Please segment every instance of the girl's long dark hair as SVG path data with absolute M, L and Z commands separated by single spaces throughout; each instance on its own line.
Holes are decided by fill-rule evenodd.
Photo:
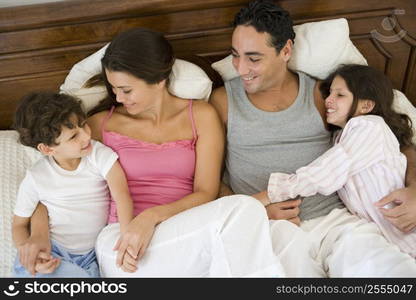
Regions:
M 155 84 L 165 80 L 169 84 L 169 78 L 175 58 L 174 58 L 172 46 L 161 33 L 144 28 L 136 28 L 121 33 L 114 38 L 109 45 L 101 61 L 102 65 L 102 73 L 92 78 L 87 82 L 87 87 L 104 83 L 109 96 L 99 102 L 99 104 L 88 112 L 88 117 L 101 111 L 107 110 L 114 106 L 122 105 L 117 102 L 111 86 L 106 77 L 105 70 L 124 72 L 142 80 L 149 84 Z
M 394 95 L 391 81 L 380 71 L 368 66 L 351 64 L 341 66 L 327 77 L 321 84 L 320 89 L 324 99 L 330 94 L 329 90 L 333 79 L 338 76 L 344 79 L 349 90 L 353 95 L 353 102 L 348 119 L 352 118 L 357 108 L 359 99 L 374 101 L 375 105 L 370 114 L 381 116 L 395 135 L 399 142 L 401 147 L 413 146 L 412 139 L 413 134 L 412 127 L 412 123 L 409 117 L 405 114 L 397 113 L 392 107 Z M 329 126 L 330 130 L 339 129 L 334 126 Z

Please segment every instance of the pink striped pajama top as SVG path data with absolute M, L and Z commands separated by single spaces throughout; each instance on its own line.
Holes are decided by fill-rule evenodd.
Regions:
M 416 258 L 416 232 L 406 234 L 399 230 L 383 217 L 383 216 L 373 204 L 394 190 L 404 187 L 406 167 L 406 157 L 401 153 L 398 141 L 388 126 L 381 117 L 373 115 L 367 115 L 351 118 L 347 123 L 343 130 L 339 132 L 335 139 L 335 145 L 322 155 L 308 165 L 297 170 L 295 174 L 272 173 L 269 179 L 268 188 L 268 196 L 272 202 L 279 202 L 299 196 L 307 197 L 318 193 L 327 195 L 337 191 L 339 196 L 350 211 L 359 216 L 377 224 L 386 238 L 393 243 L 399 246 L 402 251 Z

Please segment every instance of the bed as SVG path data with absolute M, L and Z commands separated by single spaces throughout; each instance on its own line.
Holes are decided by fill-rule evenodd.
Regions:
M 115 2 L 108 0 L 70 0 L 52 1 L 33 0 L 31 5 L 18 5 L 23 1 L 16 1 L 11 6 L 0 4 L 0 149 L 3 159 L 8 152 L 7 161 L 0 163 L 0 176 L 9 178 L 8 185 L 0 185 L 0 277 L 9 276 L 15 251 L 12 245 L 10 233 L 11 229 L 10 216 L 15 197 L 15 191 L 23 175 L 15 170 L 27 168 L 39 156 L 26 149 L 7 148 L 7 140 L 17 138 L 10 128 L 17 102 L 23 95 L 35 90 L 58 90 L 75 64 L 104 46 L 118 32 L 134 27 L 141 26 L 163 32 L 173 45 L 177 57 L 191 62 L 202 68 L 210 79 L 214 88 L 223 85 L 222 76 L 210 66 L 230 54 L 231 22 L 234 14 L 249 1 L 235 0 L 120 0 Z M 416 15 L 416 2 L 412 0 L 353 0 L 346 2 L 342 0 L 283 0 L 277 2 L 291 13 L 296 25 L 332 19 L 344 18 L 348 20 L 350 39 L 370 65 L 382 70 L 392 81 L 395 88 L 403 93 L 412 104 L 416 106 Z

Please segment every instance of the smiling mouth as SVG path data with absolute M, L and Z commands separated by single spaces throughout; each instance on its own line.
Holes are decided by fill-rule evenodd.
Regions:
M 336 111 L 337 110 L 331 109 L 327 109 L 327 113 L 332 113 Z

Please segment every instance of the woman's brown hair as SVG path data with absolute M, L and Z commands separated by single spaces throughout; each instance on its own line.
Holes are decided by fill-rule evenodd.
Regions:
M 122 105 L 117 102 L 111 86 L 106 77 L 105 70 L 128 73 L 144 81 L 149 84 L 155 84 L 164 80 L 168 81 L 172 68 L 175 59 L 173 54 L 173 50 L 170 44 L 162 34 L 145 28 L 136 28 L 121 33 L 114 38 L 109 45 L 101 61 L 102 65 L 102 73 L 98 76 L 93 77 L 87 84 L 90 86 L 98 84 L 103 81 L 106 87 L 109 96 L 102 100 L 98 105 L 88 112 L 88 117 L 98 112 L 109 109 L 113 106 Z

